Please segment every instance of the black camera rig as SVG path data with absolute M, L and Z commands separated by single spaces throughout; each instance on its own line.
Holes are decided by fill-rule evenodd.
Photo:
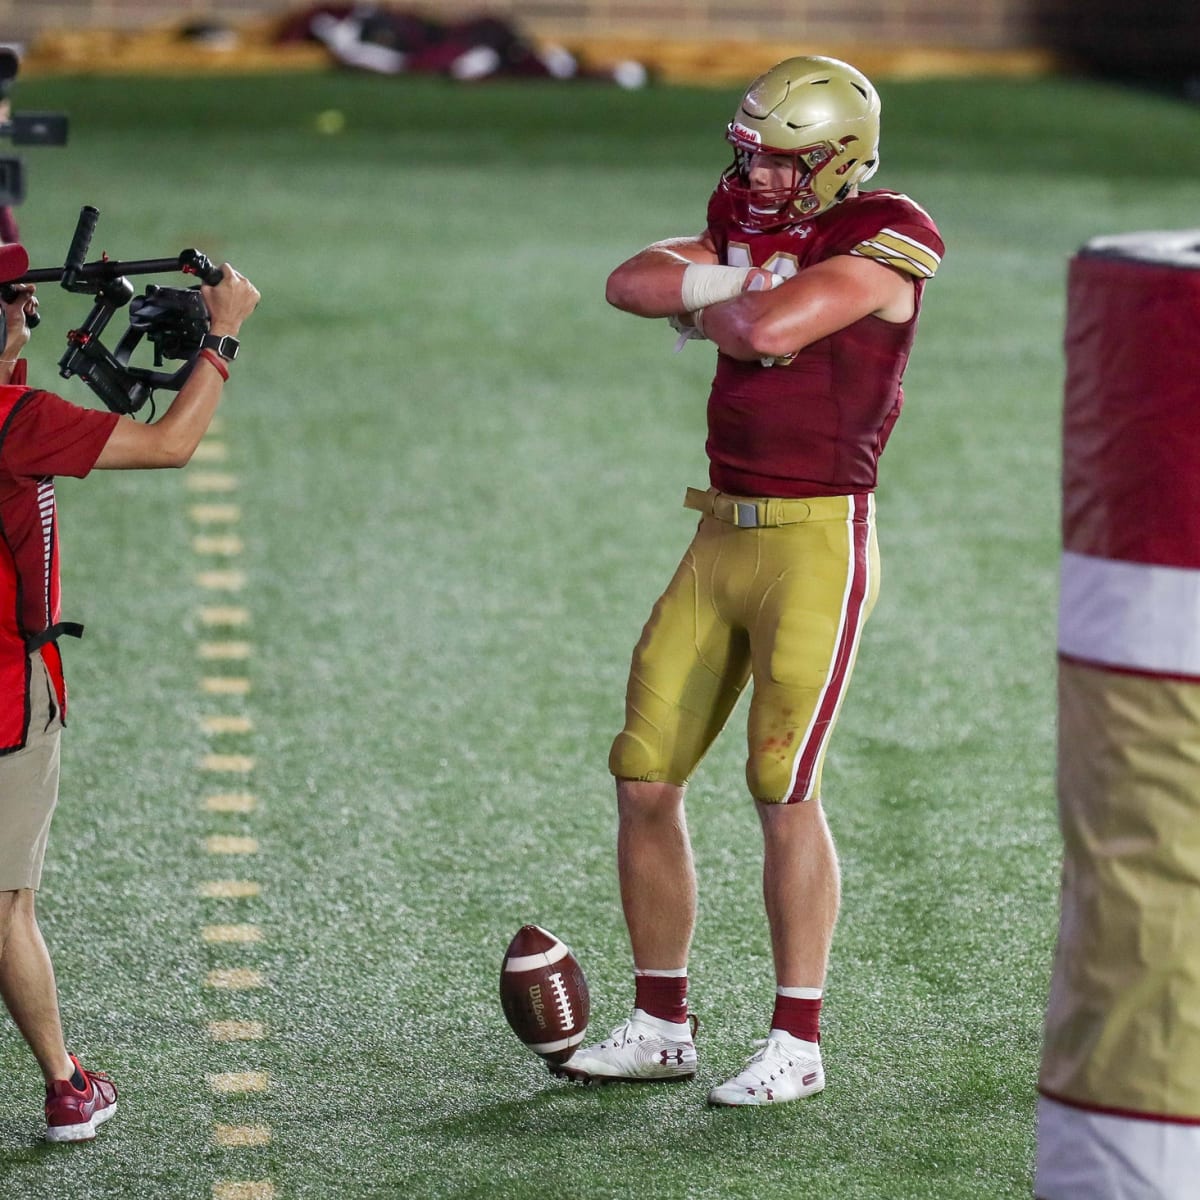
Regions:
M 15 146 L 30 145 L 62 146 L 66 144 L 68 136 L 68 118 L 65 114 L 42 112 L 15 112 L 0 122 L 0 138 L 9 138 Z M 0 156 L 0 206 L 17 206 L 25 199 L 25 182 L 23 166 L 20 158 Z M 20 57 L 14 45 L 0 45 L 0 102 L 8 101 L 12 85 L 19 71 Z
M 156 388 L 178 392 L 192 370 L 201 342 L 209 327 L 209 315 L 198 286 L 185 289 L 149 285 L 141 296 L 126 276 L 177 272 L 193 275 L 212 286 L 220 282 L 224 273 L 197 249 L 184 249 L 177 257 L 120 262 L 103 257 L 98 262 L 85 262 L 99 214 L 94 207 L 84 206 L 62 268 L 33 269 L 0 288 L 0 294 L 7 302 L 16 297 L 15 284 L 58 282 L 69 292 L 94 295 L 94 305 L 83 325 L 67 334 L 68 347 L 58 364 L 63 379 L 78 375 L 111 411 L 132 415 L 151 399 Z M 129 365 L 132 354 L 144 337 L 154 348 L 154 368 L 162 367 L 165 359 L 187 361 L 173 372 Z M 115 311 L 129 304 L 129 326 L 112 351 L 99 340 Z M 35 326 L 36 316 L 27 319 Z

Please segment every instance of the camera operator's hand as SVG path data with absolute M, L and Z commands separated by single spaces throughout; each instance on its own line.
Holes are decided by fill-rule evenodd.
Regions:
M 179 467 L 186 465 L 209 426 L 230 371 L 214 351 L 205 349 L 198 354 L 194 368 L 164 414 L 151 424 L 142 424 L 126 417 L 118 421 L 95 464 L 100 469 Z M 244 320 L 256 307 L 261 295 L 253 284 L 227 263 L 222 263 L 223 279 L 216 285 L 202 285 L 201 294 L 209 313 L 211 335 L 236 337 Z
M 28 284 L 9 285 L 9 290 L 15 295 L 12 300 L 0 300 L 0 306 L 3 310 L 5 331 L 5 344 L 0 359 L 3 363 L 10 365 L 19 357 L 30 337 L 30 331 L 27 318 L 37 312 L 38 302 L 35 292 L 35 285 Z
M 250 281 L 226 262 L 221 265 L 223 277 L 220 283 L 214 286 L 205 285 L 201 286 L 201 294 L 210 315 L 210 332 L 216 335 L 237 335 L 243 322 L 259 303 L 260 293 Z

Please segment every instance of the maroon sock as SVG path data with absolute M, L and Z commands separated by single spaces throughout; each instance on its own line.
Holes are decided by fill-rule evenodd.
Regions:
M 819 1023 L 822 999 L 803 999 L 781 995 L 776 995 L 771 1028 L 781 1029 L 802 1040 L 816 1043 L 820 1042 Z
M 635 1006 L 654 1017 L 673 1022 L 683 1022 L 687 1020 L 687 976 L 663 976 L 635 974 Z

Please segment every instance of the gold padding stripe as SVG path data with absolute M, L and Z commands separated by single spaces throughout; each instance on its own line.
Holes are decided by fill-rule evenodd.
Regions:
M 932 278 L 941 263 L 940 256 L 915 240 L 890 229 L 884 229 L 873 238 L 865 240 L 852 249 L 851 254 L 870 258 L 920 278 Z

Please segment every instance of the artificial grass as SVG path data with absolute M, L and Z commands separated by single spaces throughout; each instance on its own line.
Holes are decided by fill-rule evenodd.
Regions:
M 623 1019 L 630 995 L 628 954 L 616 896 L 608 744 L 620 721 L 628 652 L 690 534 L 682 489 L 704 481 L 703 419 L 712 352 L 695 345 L 673 358 L 668 330 L 605 309 L 604 274 L 646 241 L 700 229 L 732 95 L 684 89 L 623 93 L 580 84 L 465 87 L 332 76 L 208 81 L 50 80 L 21 84 L 20 103 L 72 112 L 70 148 L 26 154 L 32 189 L 21 227 L 37 265 L 60 262 L 81 203 L 102 209 L 95 246 L 120 257 L 158 256 L 194 244 L 243 268 L 264 292 L 221 413 L 243 513 L 253 692 L 242 700 L 203 696 L 186 474 L 101 475 L 60 485 L 66 616 L 88 622 L 87 639 L 66 649 L 74 702 L 41 911 L 58 968 L 71 1044 L 123 1085 L 122 1111 L 91 1147 L 38 1147 L 38 1077 L 11 1027 L 0 1040 L 0 1194 L 19 1200 L 79 1189 L 97 1197 L 207 1197 L 218 1179 L 270 1179 L 282 1197 L 746 1197 L 778 1192 L 861 1200 L 1004 1200 L 1029 1195 L 1035 1066 L 1055 916 L 1057 841 L 1053 811 L 1053 676 L 1060 339 L 1066 258 L 1090 235 L 1193 222 L 1198 111 L 1159 98 L 1073 81 L 886 84 L 883 185 L 907 189 L 935 215 L 948 243 L 907 378 L 908 405 L 883 461 L 879 505 L 885 580 L 826 770 L 827 804 L 846 875 L 826 1009 L 827 1093 L 773 1111 L 709 1112 L 703 1086 L 737 1068 L 768 1017 L 773 982 L 758 889 L 757 824 L 742 783 L 742 709 L 696 777 L 689 805 L 702 893 L 692 970 L 702 1074 L 697 1086 L 584 1090 L 556 1083 L 508 1031 L 495 998 L 500 955 L 519 924 L 537 920 L 570 941 L 592 982 L 595 1033 Z M 207 749 L 253 752 L 255 814 L 206 814 L 196 762 Z M 257 900 L 203 900 L 207 833 L 254 834 L 262 850 L 238 868 L 264 885 Z M 43 287 L 44 320 L 31 357 L 43 382 L 86 302 Z M 220 999 L 201 985 L 208 969 L 255 965 L 269 986 Z M 213 1097 L 202 1076 L 235 1069 L 270 1072 L 265 1096 Z M 265 1042 L 211 1046 L 204 1023 L 234 1016 L 266 1022 Z M 227 1150 L 211 1145 L 212 1124 L 269 1123 L 270 1146 Z M 201 926 L 250 920 L 265 930 L 260 946 L 202 945 Z M 202 735 L 199 715 L 252 714 L 252 735 Z M 346 133 L 323 138 L 312 118 L 331 107 L 346 113 Z

